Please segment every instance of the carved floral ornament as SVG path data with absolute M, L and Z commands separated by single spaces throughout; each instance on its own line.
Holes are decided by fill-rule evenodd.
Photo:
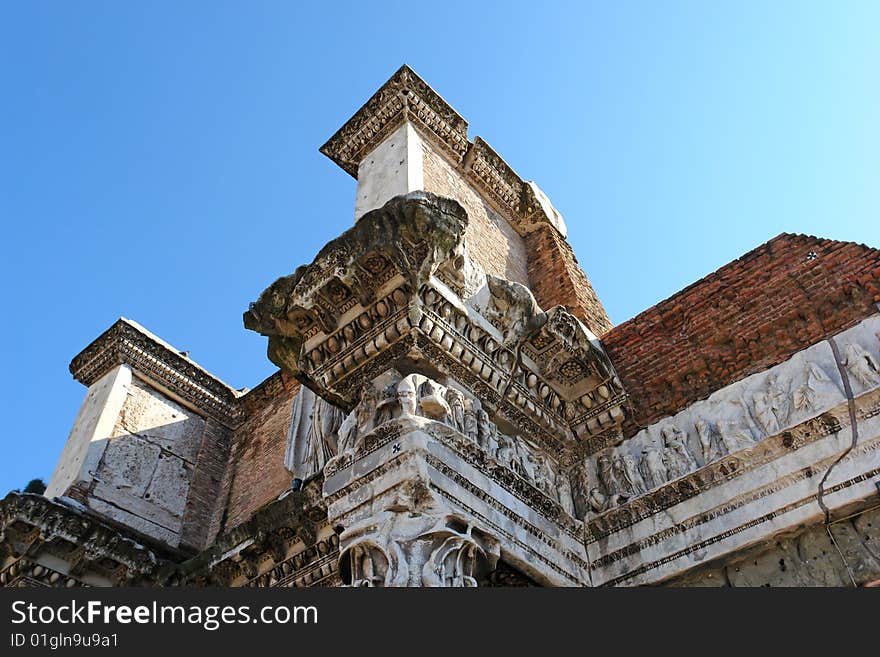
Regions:
M 368 519 L 355 523 L 340 535 L 340 576 L 343 584 L 354 587 L 400 587 L 413 586 L 436 587 L 477 587 L 477 579 L 494 570 L 500 556 L 499 540 L 437 502 L 425 488 L 414 495 L 408 495 Z
M 468 216 L 458 203 L 422 191 L 393 199 L 360 219 L 356 225 L 321 250 L 314 262 L 275 282 L 244 315 L 246 327 L 269 336 L 269 359 L 347 414 L 360 402 L 364 384 L 395 368 L 403 373 L 422 372 L 444 385 L 451 381 L 480 401 L 481 409 L 532 442 L 553 453 L 583 449 L 593 435 L 620 426 L 625 395 L 612 367 L 597 341 L 575 317 L 559 306 L 543 313 L 526 287 L 485 274 L 469 258 L 463 241 Z

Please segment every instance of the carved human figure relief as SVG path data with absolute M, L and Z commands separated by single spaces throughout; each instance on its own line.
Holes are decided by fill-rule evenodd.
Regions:
M 634 487 L 634 483 L 631 479 L 626 471 L 622 457 L 618 455 L 612 459 L 612 472 L 615 480 L 618 484 L 622 495 L 628 498 L 635 495 Z
M 568 476 L 564 473 L 560 473 L 556 475 L 555 484 L 555 489 L 557 493 L 559 502 L 565 512 L 569 515 L 575 517 L 575 507 L 572 492 L 571 484 Z
M 477 413 L 477 426 L 478 443 L 485 449 L 490 449 L 492 441 L 493 441 L 494 425 L 490 420 L 488 414 L 485 410 L 481 409 Z
M 498 447 L 496 451 L 495 457 L 498 462 L 509 469 L 515 470 L 514 465 L 515 456 L 511 439 L 508 436 L 498 433 Z
M 571 493 L 575 511 L 574 516 L 579 519 L 584 519 L 591 508 L 590 499 L 590 491 L 591 487 L 588 467 L 583 463 L 571 471 L 571 475 L 570 479 L 572 486 Z
M 680 455 L 672 448 L 668 446 L 662 449 L 662 458 L 666 471 L 669 480 L 673 480 L 683 476 L 687 473 L 687 465 L 681 459 Z
M 746 428 L 737 420 L 726 420 L 718 422 L 718 432 L 725 454 L 731 454 L 753 445 L 754 441 L 750 431 Z
M 358 431 L 357 420 L 357 408 L 346 416 L 339 428 L 337 450 L 339 454 L 354 451 Z
M 615 477 L 612 458 L 607 454 L 603 454 L 598 457 L 596 465 L 598 476 L 610 505 L 615 506 L 623 495 L 622 487 Z
M 344 418 L 341 410 L 321 398 L 317 398 L 312 407 L 309 426 L 306 437 L 306 448 L 302 459 L 303 471 L 312 474 L 316 474 L 322 471 L 326 462 L 337 453 L 337 432 Z
M 776 374 L 768 374 L 766 381 L 766 389 L 762 392 L 753 395 L 753 408 L 757 419 L 766 435 L 774 435 L 788 421 L 790 410 L 790 402 L 788 392 L 779 384 Z
M 421 415 L 432 419 L 444 421 L 449 415 L 451 410 L 445 398 L 443 387 L 430 379 L 426 379 L 418 388 L 418 406 Z
M 337 435 L 345 416 L 340 409 L 318 397 L 309 389 L 303 386 L 294 398 L 285 457 L 285 466 L 294 477 L 305 480 L 321 472 L 327 461 L 337 453 Z
M 411 417 L 416 415 L 418 401 L 415 387 L 411 376 L 407 376 L 397 385 L 397 396 L 400 407 L 400 417 Z
M 316 396 L 311 390 L 303 386 L 297 393 L 292 404 L 291 422 L 289 428 L 284 464 L 286 469 L 290 471 L 294 477 L 304 479 L 308 476 L 303 472 L 302 463 L 306 437 L 309 427 L 312 409 Z
M 477 414 L 478 408 L 475 408 L 475 404 L 473 400 L 466 400 L 463 415 L 463 433 L 474 442 L 478 442 L 478 418 Z
M 685 473 L 694 470 L 697 466 L 696 462 L 687 445 L 687 434 L 673 425 L 669 425 L 661 430 L 661 435 L 667 448 L 671 450 L 675 455 L 675 459 Z
M 516 436 L 511 436 L 510 441 L 512 448 L 512 462 L 511 466 L 514 471 L 528 481 L 533 483 L 533 476 L 528 464 L 530 451 L 523 441 Z
M 392 420 L 400 414 L 400 402 L 397 389 L 398 382 L 394 382 L 386 385 L 382 392 L 381 398 L 377 401 L 375 424 L 379 426 Z
M 849 375 L 859 382 L 863 388 L 869 388 L 874 386 L 880 384 L 880 365 L 875 357 L 856 342 L 849 342 L 844 349 L 844 365 Z
M 445 422 L 451 427 L 462 433 L 465 433 L 464 415 L 465 411 L 464 400 L 462 393 L 452 387 L 446 389 L 446 401 L 450 409 Z
M 816 364 L 811 361 L 805 361 L 800 377 L 800 383 L 795 387 L 792 397 L 794 410 L 803 413 L 808 413 L 817 409 L 820 403 L 821 396 L 826 393 L 830 387 L 836 387 L 828 375 Z
M 640 471 L 644 481 L 649 490 L 664 485 L 668 479 L 668 473 L 663 458 L 663 450 L 656 445 L 650 444 L 645 447 L 640 464 Z
M 638 467 L 637 461 L 635 457 L 628 453 L 621 456 L 622 468 L 626 478 L 631 487 L 631 492 L 633 496 L 646 492 L 646 487 Z
M 710 462 L 719 456 L 719 450 L 716 445 L 714 438 L 715 433 L 712 426 L 702 418 L 698 418 L 694 423 L 695 428 L 700 442 L 703 459 L 705 464 Z
M 554 487 L 555 480 L 556 478 L 548 459 L 542 455 L 534 456 L 530 454 L 529 459 L 533 466 L 534 476 L 536 487 L 554 500 L 558 500 Z

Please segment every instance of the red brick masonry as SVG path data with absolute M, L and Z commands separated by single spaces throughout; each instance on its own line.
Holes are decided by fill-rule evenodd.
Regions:
M 558 231 L 547 224 L 531 232 L 525 237 L 528 262 L 528 275 L 532 292 L 538 304 L 542 309 L 547 310 L 557 305 L 562 305 L 580 319 L 595 334 L 600 337 L 612 328 L 612 324 L 591 284 L 580 267 L 571 247 Z
M 877 311 L 874 304 L 880 301 L 880 250 L 853 243 L 784 233 L 603 335 L 603 343 L 630 397 L 632 413 L 624 428 L 627 436 L 729 384 L 780 363 L 801 350 L 851 326 Z

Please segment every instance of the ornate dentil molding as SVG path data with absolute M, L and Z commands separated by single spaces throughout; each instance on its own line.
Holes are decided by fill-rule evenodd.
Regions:
M 484 274 L 469 260 L 463 240 L 468 216 L 458 203 L 422 191 L 391 199 L 384 207 L 365 214 L 354 227 L 325 246 L 313 262 L 272 284 L 244 315 L 245 326 L 269 337 L 269 358 L 320 396 L 349 414 L 360 401 L 366 383 L 395 368 L 406 374 L 420 371 L 455 382 L 478 398 L 483 409 L 559 459 L 566 450 L 583 450 L 593 435 L 606 435 L 622 422 L 625 395 L 602 347 L 573 315 L 560 306 L 543 313 L 525 286 Z
M 69 369 L 74 378 L 87 386 L 91 386 L 113 368 L 119 365 L 127 365 L 155 383 L 190 403 L 197 409 L 228 426 L 234 426 L 239 420 L 239 410 L 236 402 L 239 393 L 175 349 L 136 323 L 125 318 L 120 318 L 72 360 Z

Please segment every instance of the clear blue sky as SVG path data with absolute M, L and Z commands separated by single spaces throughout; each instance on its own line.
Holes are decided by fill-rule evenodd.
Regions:
M 4 320 L 0 326 L 3 426 L 0 493 L 52 472 L 86 390 L 67 373 L 69 360 L 120 316 L 134 318 L 232 385 L 253 387 L 274 370 L 265 356 L 265 339 L 242 328 L 241 313 L 271 281 L 310 260 L 322 245 L 352 224 L 355 181 L 316 150 L 403 62 L 408 63 L 451 103 L 523 177 L 537 180 L 567 219 L 574 248 L 614 322 L 618 324 L 784 230 L 880 245 L 880 2 L 442 2 L 60 2 L 8 1 L 0 7 L 0 213 L 3 223 Z

